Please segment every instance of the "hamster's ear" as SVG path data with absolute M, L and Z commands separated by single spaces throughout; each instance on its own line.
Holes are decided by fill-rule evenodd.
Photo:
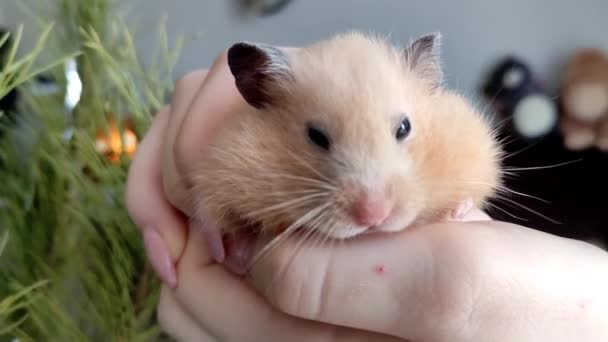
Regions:
M 231 72 L 235 78 L 236 87 L 247 102 L 255 108 L 261 109 L 271 104 L 277 98 L 273 98 L 273 94 L 275 94 L 280 81 L 291 77 L 289 65 L 287 56 L 279 49 L 266 45 L 242 42 L 234 45 L 228 50 L 228 62 Z
M 441 62 L 440 50 L 441 38 L 441 33 L 437 32 L 420 37 L 409 45 L 404 52 L 406 64 L 409 68 L 431 84 L 433 88 L 439 87 L 443 82 L 444 77 Z

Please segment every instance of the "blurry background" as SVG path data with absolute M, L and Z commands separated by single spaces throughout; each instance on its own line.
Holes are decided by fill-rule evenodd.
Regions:
M 158 341 L 161 337 L 153 317 L 159 286 L 143 255 L 140 236 L 125 212 L 123 190 L 128 164 L 154 113 L 168 98 L 174 80 L 193 69 L 209 67 L 218 52 L 243 39 L 278 45 L 304 45 L 350 28 L 390 35 L 392 41 L 405 44 L 412 38 L 437 30 L 443 34 L 442 56 L 449 86 L 465 93 L 498 124 L 508 156 L 504 166 L 515 175 L 507 179 L 507 187 L 515 191 L 492 201 L 491 216 L 568 237 L 608 243 L 608 43 L 608 0 L 415 1 L 399 0 L 176 0 L 172 2 L 157 0 L 0 0 L 0 178 L 4 184 L 0 187 L 0 342 L 18 337 L 25 341 Z M 11 42 L 1 42 L 5 30 L 15 39 L 22 23 L 24 30 L 17 51 L 21 59 L 9 58 Z M 44 44 L 39 43 L 44 21 L 55 21 L 55 27 Z M 158 29 L 161 15 L 167 14 L 165 43 Z M 58 61 L 53 68 L 29 75 L 33 67 Z M 128 32 L 113 30 L 124 14 Z M 177 48 L 180 35 L 186 38 L 182 49 Z M 155 59 L 160 51 L 173 59 Z M 75 58 L 62 58 L 76 51 L 83 53 Z M 595 49 L 592 55 L 581 54 L 588 48 Z M 84 35 L 79 28 L 91 25 Z M 40 61 L 30 64 L 35 54 Z M 582 59 L 572 64 L 575 54 Z
M 478 0 L 448 1 L 433 0 L 421 1 L 395 0 L 293 0 L 275 15 L 260 17 L 244 13 L 242 0 L 177 0 L 170 3 L 162 0 L 133 0 L 122 2 L 129 11 L 129 15 L 142 31 L 156 24 L 158 16 L 163 13 L 168 14 L 168 35 L 184 34 L 191 36 L 199 35 L 197 40 L 187 43 L 176 69 L 176 76 L 193 69 L 209 66 L 216 54 L 236 41 L 249 40 L 275 44 L 296 45 L 306 44 L 343 30 L 353 28 L 391 34 L 393 41 L 404 42 L 415 36 L 438 30 L 444 34 L 444 59 L 450 84 L 475 95 L 483 71 L 506 53 L 521 55 L 540 76 L 554 85 L 560 75 L 556 71 L 574 49 L 590 46 L 608 48 L 608 24 L 606 18 L 608 14 L 608 2 L 601 0 L 545 0 L 529 1 L 525 0 L 493 1 Z M 0 0 L 0 25 L 14 26 L 22 22 L 15 0 Z M 153 49 L 153 42 L 143 37 L 138 41 L 144 53 Z
M 443 56 L 448 85 L 464 92 L 478 103 L 481 109 L 490 112 L 496 110 L 497 94 L 489 94 L 484 98 L 481 89 L 490 71 L 504 56 L 517 56 L 527 67 L 539 84 L 538 89 L 557 103 L 565 65 L 570 57 L 579 49 L 592 47 L 608 51 L 608 2 L 601 0 L 536 0 L 487 1 L 483 0 L 449 1 L 363 0 L 292 0 L 271 15 L 259 15 L 247 10 L 247 3 L 273 3 L 281 1 L 205 0 L 179 0 L 170 5 L 162 0 L 132 1 L 129 15 L 142 31 L 161 13 L 168 13 L 168 35 L 186 34 L 189 38 L 174 72 L 177 77 L 195 68 L 208 67 L 218 52 L 241 39 L 280 45 L 303 45 L 347 29 L 367 30 L 391 35 L 391 40 L 404 43 L 417 36 L 434 31 L 443 32 Z M 573 152 L 565 150 L 559 133 L 531 141 L 509 138 L 508 152 L 523 151 L 507 161 L 507 165 L 520 167 L 545 166 L 576 160 L 575 164 L 543 170 L 517 172 L 521 176 L 508 182 L 512 189 L 548 200 L 551 204 L 519 196 L 509 196 L 530 210 L 502 201 L 496 205 L 509 213 L 496 209 L 492 211 L 496 217 L 524 224 L 562 235 L 584 238 L 591 237 L 605 238 L 608 230 L 607 204 L 602 195 L 608 192 L 608 168 L 605 155 L 592 149 Z M 137 41 L 142 51 L 151 51 L 155 40 L 143 38 Z M 514 98 L 521 98 L 529 89 L 521 88 Z M 503 120 L 514 113 L 507 111 L 498 120 Z M 531 210 L 561 223 L 551 222 Z M 506 102 L 518 101 L 507 97 Z

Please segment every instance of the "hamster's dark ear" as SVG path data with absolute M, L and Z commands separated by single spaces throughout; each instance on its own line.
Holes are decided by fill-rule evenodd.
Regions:
M 260 109 L 272 104 L 275 91 L 279 81 L 290 77 L 290 71 L 287 57 L 280 49 L 265 45 L 242 42 L 234 45 L 228 50 L 228 62 L 231 72 L 235 78 L 236 87 L 247 102 L 254 107 Z
M 415 72 L 421 77 L 431 83 L 432 87 L 439 87 L 443 82 L 444 77 L 441 63 L 440 48 L 442 38 L 440 33 L 436 32 L 421 37 L 414 41 L 406 48 L 404 53 L 408 67 Z

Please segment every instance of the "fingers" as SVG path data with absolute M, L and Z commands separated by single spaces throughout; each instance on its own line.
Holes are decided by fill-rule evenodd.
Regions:
M 183 342 L 213 342 L 217 340 L 202 329 L 192 317 L 181 308 L 173 293 L 166 287 L 162 287 L 157 314 L 159 323 L 163 331 L 178 341 Z
M 204 247 L 205 243 L 203 234 L 199 229 L 191 233 L 186 250 L 179 264 L 179 285 L 175 292 L 175 297 L 186 311 L 210 334 L 221 341 L 313 341 L 320 340 L 343 341 L 400 341 L 395 338 L 361 331 L 348 329 L 296 318 L 278 312 L 271 308 L 262 297 L 257 294 L 245 282 L 229 273 L 220 265 L 213 263 L 211 257 Z
M 436 335 L 444 329 L 450 329 L 449 323 L 460 324 L 464 319 L 456 314 L 446 319 L 445 314 L 459 311 L 445 308 L 467 308 L 466 296 L 471 290 L 467 281 L 469 277 L 461 276 L 466 268 L 460 258 L 444 258 L 437 254 L 442 252 L 433 236 L 463 234 L 469 224 L 456 223 L 444 224 L 426 226 L 394 234 L 375 234 L 331 245 L 307 242 L 303 248 L 298 249 L 300 239 L 291 238 L 274 250 L 270 257 L 262 259 L 252 270 L 253 285 L 279 310 L 295 316 L 342 326 L 353 327 L 381 333 L 398 333 L 401 338 L 413 340 L 423 340 Z M 436 326 L 440 321 L 445 326 Z M 450 255 L 461 255 L 455 252 Z
M 165 131 L 164 142 L 162 150 L 163 155 L 162 174 L 163 185 L 170 202 L 177 208 L 190 216 L 194 209 L 189 207 L 191 203 L 189 196 L 184 180 L 184 175 L 180 174 L 176 166 L 176 161 L 175 144 L 183 133 L 180 130 L 182 123 L 185 119 L 191 105 L 199 91 L 207 76 L 208 70 L 197 70 L 186 75 L 177 81 L 175 87 L 172 99 L 170 118 Z
M 173 264 L 181 254 L 185 245 L 186 225 L 183 217 L 166 201 L 161 180 L 161 157 L 162 137 L 168 121 L 169 108 L 164 108 L 156 116 L 149 130 L 139 146 L 129 170 L 126 192 L 126 202 L 129 213 L 135 223 L 142 231 L 148 256 L 156 272 L 164 282 L 175 287 L 176 277 Z

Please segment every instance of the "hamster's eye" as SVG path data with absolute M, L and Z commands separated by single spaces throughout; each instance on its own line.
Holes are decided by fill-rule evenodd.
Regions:
M 408 136 L 411 131 L 411 124 L 408 118 L 403 118 L 401 121 L 399 126 L 395 134 L 397 141 L 400 141 L 404 139 Z
M 307 126 L 307 132 L 309 140 L 314 144 L 324 150 L 328 151 L 330 148 L 331 143 L 329 139 L 325 133 L 319 129 L 310 124 L 308 125 Z

